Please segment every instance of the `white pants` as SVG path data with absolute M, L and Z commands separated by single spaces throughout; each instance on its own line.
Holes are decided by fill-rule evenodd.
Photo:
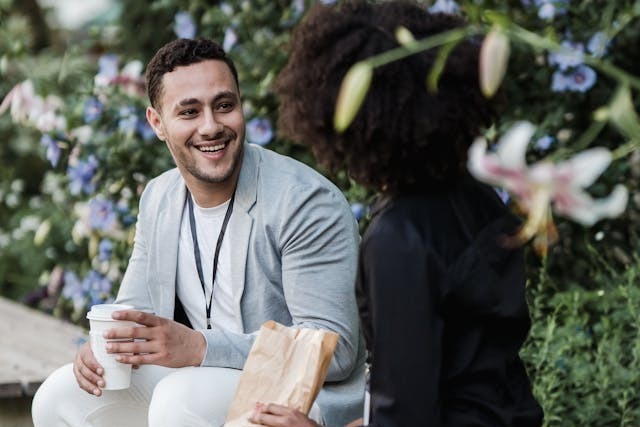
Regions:
M 79 389 L 70 364 L 54 371 L 40 387 L 33 399 L 32 412 L 34 427 L 217 427 L 223 425 L 240 377 L 241 370 L 210 367 L 190 367 L 175 369 L 149 365 L 145 365 L 133 371 L 130 389 L 113 391 L 105 390 L 100 398 Z M 321 419 L 319 407 L 314 403 L 310 416 L 317 421 Z

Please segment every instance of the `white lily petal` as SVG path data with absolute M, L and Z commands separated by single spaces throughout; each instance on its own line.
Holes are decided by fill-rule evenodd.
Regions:
M 557 212 L 562 215 L 570 218 L 588 227 L 593 225 L 599 220 L 603 218 L 613 218 L 618 216 L 623 213 L 626 208 L 628 201 L 628 190 L 622 185 L 617 185 L 608 197 L 595 200 L 585 192 L 579 191 L 572 193 L 574 203 L 567 205 L 555 205 Z
M 609 196 L 595 201 L 595 209 L 601 218 L 613 218 L 622 214 L 626 209 L 628 201 L 628 190 L 624 185 L 618 184 Z
M 524 121 L 520 121 L 514 125 L 500 138 L 496 152 L 501 162 L 506 168 L 526 168 L 526 149 L 532 136 L 535 131 L 535 127 L 530 122 Z
M 468 158 L 467 165 L 468 169 L 473 176 L 481 180 L 487 177 L 487 173 L 484 164 L 487 148 L 487 143 L 485 139 L 480 137 L 473 142 L 468 151 Z
M 572 184 L 585 188 L 589 186 L 606 170 L 610 163 L 612 158 L 610 151 L 602 147 L 596 147 L 576 154 L 563 165 L 558 167 L 567 166 L 570 170 Z

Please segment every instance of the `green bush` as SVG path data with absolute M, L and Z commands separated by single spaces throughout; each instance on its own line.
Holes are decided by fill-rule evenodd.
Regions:
M 534 393 L 545 410 L 545 426 L 640 426 L 640 307 L 640 290 L 637 285 L 640 278 L 640 265 L 636 260 L 635 265 L 621 272 L 608 270 L 600 276 L 602 288 L 595 290 L 585 290 L 577 284 L 573 284 L 566 290 L 550 295 L 549 290 L 551 278 L 544 277 L 532 282 L 529 291 L 533 328 L 522 354 L 534 383 Z

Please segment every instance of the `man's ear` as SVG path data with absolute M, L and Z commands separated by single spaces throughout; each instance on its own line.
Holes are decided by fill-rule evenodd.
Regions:
M 159 140 L 165 141 L 166 137 L 164 131 L 160 114 L 157 110 L 150 106 L 146 110 L 146 118 L 149 124 L 154 131 Z

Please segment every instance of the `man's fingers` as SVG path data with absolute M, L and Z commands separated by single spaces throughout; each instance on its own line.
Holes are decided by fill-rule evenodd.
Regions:
M 102 394 L 100 386 L 104 387 L 104 380 L 101 379 L 93 381 L 89 379 L 90 377 L 85 376 L 86 371 L 83 372 L 82 368 L 74 366 L 74 373 L 79 387 L 88 393 L 98 396 Z M 98 384 L 101 383 L 101 386 Z
M 118 311 L 112 313 L 112 318 L 116 320 L 132 321 L 141 325 L 150 326 L 157 326 L 162 322 L 162 318 L 153 314 L 140 311 L 136 310 L 124 310 Z

